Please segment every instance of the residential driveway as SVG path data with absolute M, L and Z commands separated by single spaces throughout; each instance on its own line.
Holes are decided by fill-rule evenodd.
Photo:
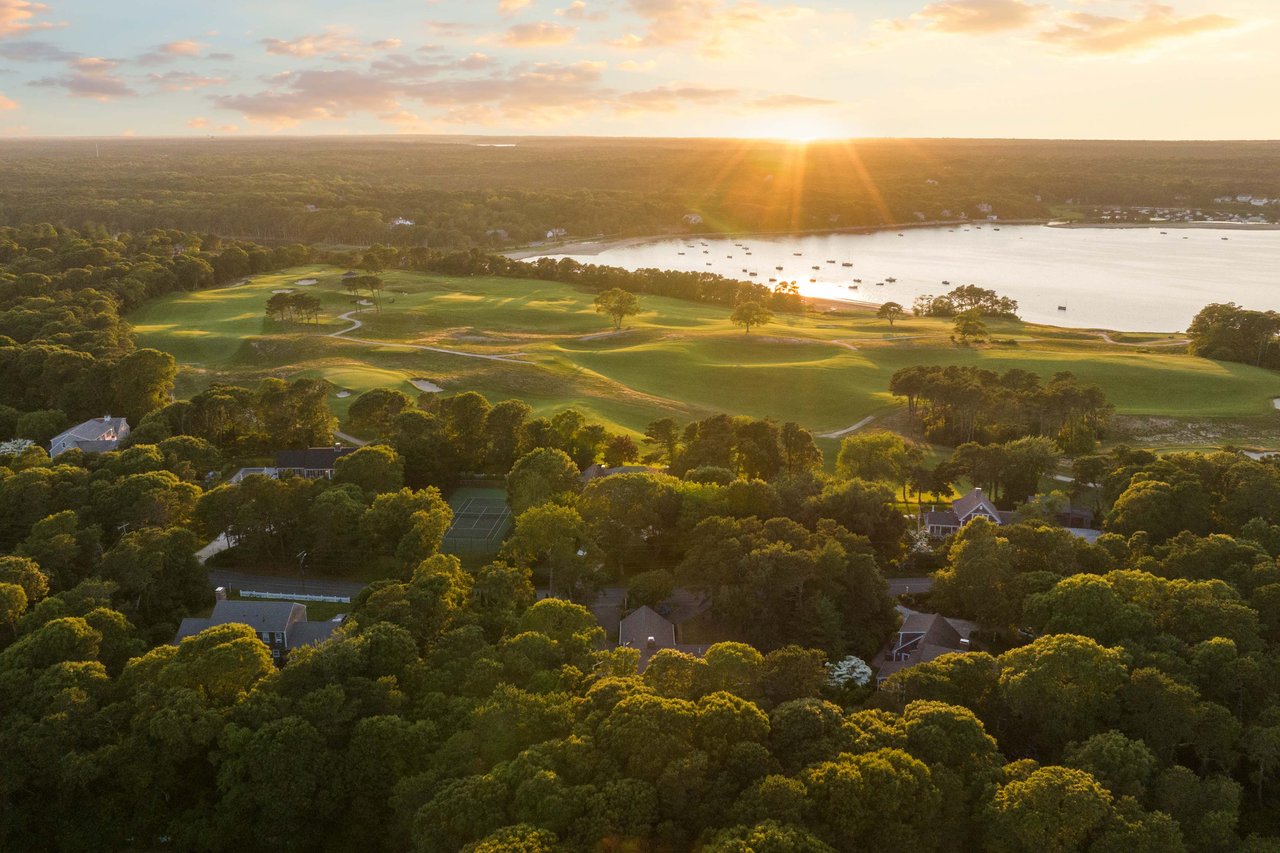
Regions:
M 347 597 L 354 597 L 364 588 L 365 584 L 354 582 L 330 579 L 298 576 L 265 575 L 216 569 L 209 573 L 210 587 L 225 587 L 232 589 L 292 595 L 317 595 Z

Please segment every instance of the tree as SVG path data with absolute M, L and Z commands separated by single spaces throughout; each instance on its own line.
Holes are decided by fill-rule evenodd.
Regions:
M 606 443 L 603 456 L 603 461 L 606 467 L 615 467 L 634 462 L 639 458 L 639 449 L 634 440 L 629 435 L 621 434 L 610 437 Z
M 896 319 L 900 318 L 905 313 L 903 307 L 898 303 L 890 301 L 882 304 L 877 310 L 876 315 L 878 318 L 887 320 L 892 328 Z
M 414 408 L 414 400 L 402 391 L 384 388 L 378 388 L 363 393 L 353 402 L 348 412 L 348 416 L 352 428 L 366 430 L 377 435 L 385 435 L 389 433 L 393 421 L 400 413 Z
M 749 299 L 738 303 L 734 308 L 730 316 L 730 321 L 734 325 L 744 328 L 745 333 L 749 334 L 751 328 L 769 323 L 773 318 L 773 312 L 757 301 Z
M 358 449 L 337 459 L 334 466 L 334 483 L 352 483 L 370 495 L 399 491 L 404 485 L 404 462 L 392 447 L 384 445 L 369 445 Z
M 679 449 L 680 431 L 678 426 L 672 418 L 664 418 L 650 423 L 645 429 L 646 440 L 661 447 L 665 454 L 668 462 L 674 462 Z
M 904 487 L 910 478 L 912 469 L 923 459 L 924 455 L 920 447 L 898 435 L 887 431 L 850 434 L 842 440 L 837 458 L 837 474 L 847 479 L 859 478 L 864 480 L 885 482 Z
M 966 344 L 970 342 L 982 342 L 987 338 L 988 332 L 986 325 L 982 318 L 982 312 L 977 308 L 964 311 L 956 315 L 953 324 L 953 339 L 962 344 Z
M 576 493 L 582 488 L 581 475 L 573 461 L 561 450 L 541 448 L 526 454 L 517 460 L 507 477 L 508 502 L 514 512 L 518 514 L 536 505 Z
M 111 373 L 111 380 L 114 404 L 119 413 L 127 418 L 131 424 L 139 424 L 144 416 L 154 410 L 162 408 L 170 402 L 177 370 L 176 361 L 171 354 L 152 349 L 139 349 L 127 356 L 115 365 Z
M 28 598 L 23 587 L 13 583 L 0 582 L 0 625 L 6 626 L 9 630 L 12 638 L 16 639 L 16 623 L 28 606 Z
M 1064 767 L 1045 767 L 1035 771 L 1025 779 L 1015 779 L 1000 787 L 988 808 L 987 849 L 1019 853 L 1071 853 L 1087 849 L 1089 842 L 1099 834 L 1110 816 L 1112 797 L 1088 772 Z
M 639 303 L 635 294 L 620 288 L 613 288 L 599 294 L 594 301 L 596 312 L 609 315 L 613 320 L 615 331 L 620 330 L 624 319 L 629 316 L 639 313 Z

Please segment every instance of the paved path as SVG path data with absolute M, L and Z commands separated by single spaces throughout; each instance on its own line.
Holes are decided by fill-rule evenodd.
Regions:
M 873 421 L 875 416 L 871 415 L 850 426 L 840 430 L 821 434 L 817 437 L 836 439 L 855 432 Z
M 1183 339 L 1170 341 L 1155 341 L 1133 342 L 1119 341 L 1112 339 L 1108 332 L 1098 332 L 1100 336 L 1106 343 L 1119 346 L 1148 347 L 1161 347 L 1186 346 L 1191 342 L 1187 339 Z
M 202 565 L 211 557 L 230 548 L 230 544 L 224 532 L 195 553 L 196 558 Z
M 908 578 L 887 578 L 890 595 L 897 596 L 910 592 L 925 592 L 932 588 L 933 580 L 929 577 L 912 577 Z
M 323 578 L 277 575 L 266 575 L 215 569 L 208 574 L 210 587 L 226 587 L 230 589 L 247 589 L 252 591 L 300 595 L 320 595 L 346 597 L 355 597 L 366 585 L 362 583 Z
M 370 442 L 336 430 L 334 432 L 334 436 L 339 439 L 357 447 L 365 446 Z
M 429 346 L 389 341 L 382 341 L 351 337 L 349 333 L 363 327 L 363 322 L 353 317 L 353 314 L 359 313 L 364 309 L 357 309 L 343 314 L 338 317 L 353 325 L 338 331 L 329 333 L 328 336 L 358 342 L 382 346 L 394 346 L 476 359 L 532 365 L 533 362 L 509 356 L 474 353 Z

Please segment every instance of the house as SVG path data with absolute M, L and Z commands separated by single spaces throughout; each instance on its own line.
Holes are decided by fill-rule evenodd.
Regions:
M 341 457 L 353 452 L 356 448 L 335 445 L 330 447 L 309 448 L 305 450 L 290 450 L 276 451 L 274 477 L 278 478 L 286 475 L 303 477 L 308 479 L 333 478 L 336 462 Z
M 415 225 L 414 220 L 409 219 L 402 217 L 395 217 L 390 223 L 390 227 L 409 226 Z
M 699 656 L 706 654 L 707 645 L 680 643 L 678 624 L 706 610 L 706 602 L 701 602 L 696 606 L 685 608 L 688 612 L 670 612 L 670 619 L 647 605 L 643 605 L 619 621 L 618 646 L 636 648 L 640 651 L 639 671 L 643 672 L 651 658 L 661 649 L 671 649 Z
M 55 457 L 68 450 L 77 449 L 90 453 L 102 453 L 114 450 L 130 434 L 130 428 L 126 419 L 122 417 L 114 418 L 108 415 L 101 418 L 86 421 L 67 430 L 51 439 L 50 456 Z
M 897 609 L 903 620 L 897 633 L 893 635 L 877 655 L 875 662 L 877 669 L 877 686 L 894 673 L 915 665 L 933 660 L 946 654 L 970 651 L 970 637 L 977 628 L 974 622 L 921 612 L 898 606 Z
M 985 214 L 990 214 L 993 210 L 993 206 L 989 203 L 983 203 L 977 204 L 977 209 L 980 213 Z
M 1012 524 L 1015 520 L 1015 513 L 998 509 L 985 495 L 981 488 L 975 488 L 953 502 L 949 510 L 923 512 L 921 519 L 922 526 L 931 537 L 942 538 L 957 532 L 972 520 L 981 517 L 997 525 Z M 1068 507 L 1056 517 L 1057 522 L 1074 535 L 1093 543 L 1101 532 L 1090 528 L 1094 520 L 1092 511 L 1081 507 Z
M 953 502 L 950 510 L 925 512 L 922 521 L 929 535 L 941 538 L 954 533 L 975 518 L 982 517 L 998 525 L 1012 523 L 1014 513 L 1001 511 L 986 497 L 981 488 L 974 488 L 970 492 Z
M 703 218 L 700 214 L 694 213 L 687 213 L 681 218 L 685 225 L 698 225 L 703 223 Z
M 339 622 L 308 622 L 306 606 L 295 602 L 275 601 L 222 600 L 217 602 L 209 618 L 183 618 L 173 643 L 177 645 L 185 639 L 211 627 L 226 624 L 247 624 L 268 647 L 277 665 L 283 665 L 290 651 L 303 646 L 319 644 L 330 637 Z
M 553 240 L 563 238 L 567 236 L 567 230 L 563 228 L 551 228 L 546 233 L 546 240 Z

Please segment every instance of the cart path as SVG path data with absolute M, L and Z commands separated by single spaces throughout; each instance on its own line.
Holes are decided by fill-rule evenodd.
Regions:
M 870 415 L 850 426 L 836 431 L 820 434 L 818 438 L 827 438 L 834 439 L 841 438 L 858 430 L 870 423 L 875 419 L 875 415 Z

